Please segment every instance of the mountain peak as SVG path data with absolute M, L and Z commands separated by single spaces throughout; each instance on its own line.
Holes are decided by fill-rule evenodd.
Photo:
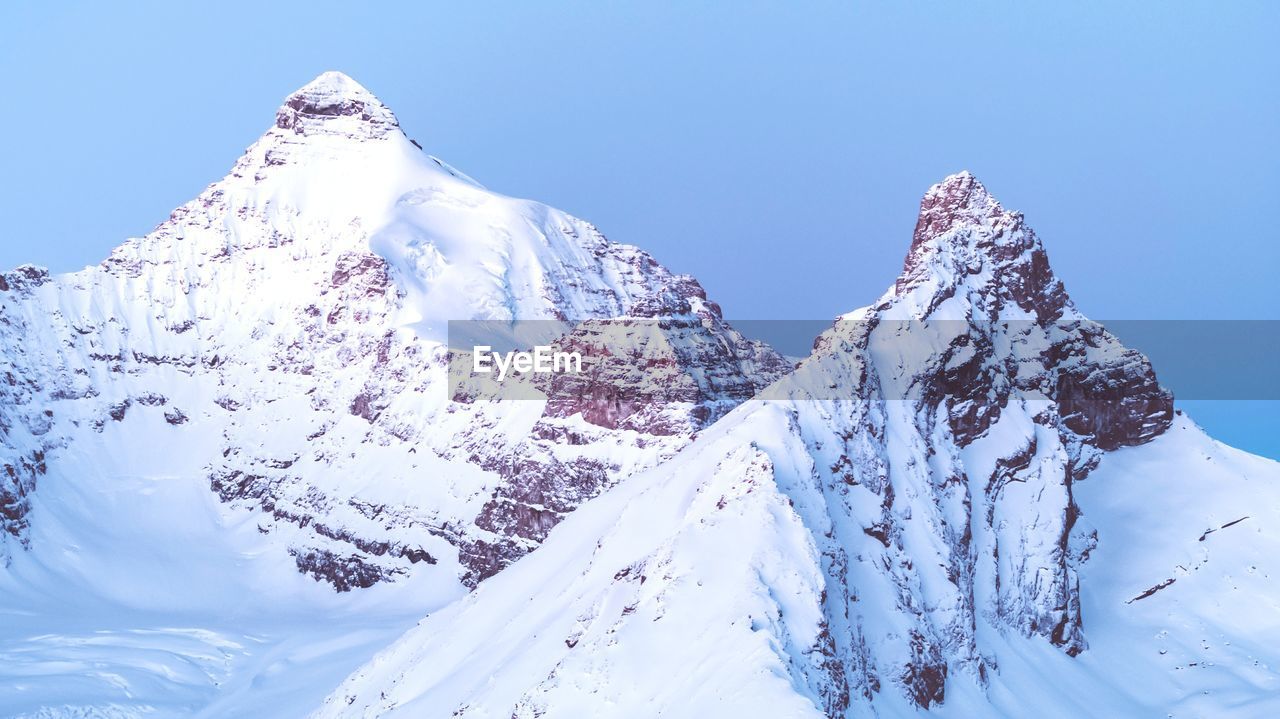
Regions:
M 913 237 L 913 245 L 917 245 L 944 234 L 963 224 L 985 224 L 1006 213 L 1000 204 L 977 178 L 966 170 L 947 176 L 943 181 L 932 186 L 921 201 L 920 213 Z
M 330 134 L 368 136 L 381 136 L 399 127 L 397 119 L 390 109 L 366 88 L 346 74 L 336 71 L 327 71 L 288 96 L 277 112 L 276 126 L 303 135 Z
M 1006 210 L 978 179 L 967 171 L 961 171 L 932 186 L 922 199 L 911 246 L 892 294 L 900 299 L 912 293 L 914 311 L 927 315 L 947 299 L 956 295 L 961 285 L 968 288 L 964 294 L 974 298 L 980 295 L 987 298 L 980 303 L 989 311 L 996 312 L 1009 303 L 1042 317 L 1057 317 L 1069 304 L 1064 288 L 1050 269 L 1047 256 L 1039 240 L 1019 212 Z
M 305 85 L 293 93 L 289 97 L 306 96 L 340 96 L 355 99 L 362 99 L 375 98 L 365 87 L 349 76 L 339 71 L 330 70 L 322 73 Z

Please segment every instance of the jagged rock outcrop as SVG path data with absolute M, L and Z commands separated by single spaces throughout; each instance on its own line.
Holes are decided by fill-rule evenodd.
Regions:
M 0 353 L 0 564 L 7 564 L 13 547 L 27 547 L 28 514 L 31 508 L 30 497 L 37 487 L 39 478 L 47 472 L 46 452 L 57 445 L 49 435 L 55 420 L 54 410 L 44 399 L 72 395 L 60 380 L 59 358 L 42 356 L 39 347 L 30 345 L 28 341 L 32 334 L 31 318 L 24 309 L 41 287 L 49 282 L 48 272 L 43 268 L 27 265 L 0 275 L 0 347 L 4 348 Z

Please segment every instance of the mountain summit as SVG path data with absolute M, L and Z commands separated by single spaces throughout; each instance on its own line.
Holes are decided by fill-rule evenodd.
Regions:
M 333 134 L 377 137 L 400 128 L 396 117 L 379 99 L 350 77 L 340 72 L 328 71 L 290 95 L 276 113 L 276 126 L 302 135 Z
M 930 187 L 923 197 L 912 241 L 912 248 L 942 235 L 961 225 L 984 225 L 1006 214 L 1001 205 L 978 179 L 967 170 L 963 170 Z
M 966 287 L 982 287 L 983 296 L 971 295 L 966 299 L 974 311 L 988 318 L 1022 316 L 1050 323 L 1073 311 L 1062 284 L 1051 270 L 1047 254 L 1034 232 L 1026 226 L 1022 213 L 1007 211 L 974 176 L 966 171 L 952 175 L 929 189 L 922 200 L 912 240 L 902 271 L 894 287 L 895 294 L 921 316 L 929 314 L 938 304 Z

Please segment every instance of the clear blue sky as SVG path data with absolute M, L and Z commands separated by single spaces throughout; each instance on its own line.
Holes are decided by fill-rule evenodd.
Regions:
M 5 78 L 0 130 L 4 161 L 0 175 L 0 268 L 32 261 L 62 272 L 97 262 L 124 237 L 144 233 L 221 174 L 268 125 L 281 98 L 325 69 L 343 69 L 383 98 L 422 146 L 500 192 L 543 200 L 593 221 L 614 239 L 644 246 L 671 268 L 695 274 L 733 318 L 824 318 L 866 303 L 892 282 L 906 250 L 919 196 L 931 183 L 960 168 L 973 170 L 1007 206 L 1025 211 L 1080 308 L 1095 318 L 1277 318 L 1280 224 L 1280 2 L 1199 2 L 627 3 L 404 3 L 396 9 L 364 10 L 365 3 L 6 3 L 0 11 L 0 64 Z M 1232 443 L 1280 455 L 1280 411 L 1256 404 L 1195 406 L 1192 415 Z

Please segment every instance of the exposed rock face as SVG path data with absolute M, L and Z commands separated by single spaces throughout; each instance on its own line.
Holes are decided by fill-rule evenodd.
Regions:
M 552 346 L 557 350 L 578 351 L 584 358 L 582 373 L 549 374 L 535 384 L 549 396 L 547 412 L 550 416 L 569 417 L 580 413 L 588 423 L 611 429 L 626 429 L 658 435 L 684 435 L 698 430 L 714 421 L 791 370 L 790 365 L 773 351 L 732 331 L 714 306 L 703 305 L 698 311 L 690 311 L 687 306 L 670 308 L 670 314 L 637 318 L 582 323 Z
M 399 129 L 398 121 L 389 109 L 363 87 L 342 73 L 326 72 L 287 99 L 276 114 L 276 127 L 303 135 L 331 134 L 346 137 L 380 137 Z
M 585 359 L 582 374 L 543 375 L 533 381 L 548 397 L 542 417 L 533 426 L 526 441 L 513 451 L 472 459 L 504 478 L 477 518 L 477 526 L 513 541 L 485 542 L 473 549 L 488 559 L 480 560 L 481 579 L 536 545 L 569 512 L 616 482 L 624 470 L 616 458 L 660 449 L 676 448 L 791 369 L 777 353 L 732 331 L 696 283 L 683 278 L 681 285 L 689 294 L 649 305 L 642 316 L 582 323 L 553 345 L 558 350 L 580 350 Z
M 671 273 L 640 249 L 608 242 L 593 226 L 544 205 L 493 194 L 417 148 L 400 130 L 394 114 L 369 92 L 340 73 L 326 73 L 285 100 L 272 127 L 217 181 L 146 236 L 125 242 L 99 267 L 55 278 L 32 267 L 5 274 L 0 300 L 5 340 L 0 431 L 4 530 L 21 544 L 29 501 L 40 472 L 57 471 L 59 449 L 86 446 L 104 432 L 112 438 L 105 452 L 146 453 L 146 441 L 162 441 L 205 458 L 205 483 L 233 513 L 256 513 L 265 542 L 295 557 L 299 570 L 350 591 L 417 572 L 472 586 L 536 546 L 563 516 L 622 477 L 670 456 L 697 431 L 788 369 L 774 352 L 735 333 L 692 278 Z M 446 393 L 447 320 L 586 320 L 618 317 L 670 318 L 669 357 L 677 374 L 759 378 L 724 390 L 709 387 L 624 416 L 603 416 L 587 400 L 454 403 Z M 682 347 L 694 341 L 730 350 L 706 354 Z
M 63 376 L 58 357 L 44 357 L 38 348 L 28 344 L 33 330 L 26 306 L 31 297 L 50 280 L 46 270 L 28 265 L 0 275 L 0 358 L 0 564 L 7 564 L 11 547 L 26 547 L 31 494 L 36 490 L 39 478 L 47 472 L 46 452 L 57 445 L 49 435 L 55 421 L 54 411 L 45 398 L 77 395 L 59 379 Z

